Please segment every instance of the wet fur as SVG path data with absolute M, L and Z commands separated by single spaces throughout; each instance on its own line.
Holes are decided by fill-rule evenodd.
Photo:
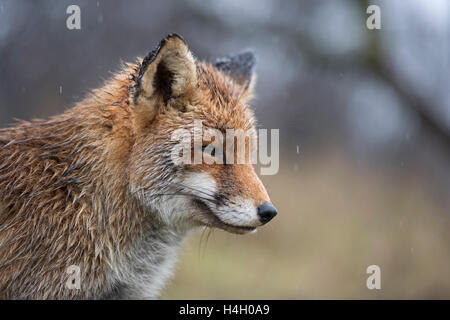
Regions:
M 235 84 L 229 76 L 209 64 L 194 62 L 199 84 L 187 94 L 176 99 L 167 98 L 174 92 L 150 102 L 159 109 L 136 108 L 139 86 L 137 81 L 142 78 L 142 59 L 135 64 L 127 64 L 101 88 L 93 91 L 73 108 L 62 114 L 47 120 L 20 121 L 12 127 L 0 130 L 0 299 L 69 299 L 156 298 L 172 272 L 177 250 L 190 229 L 188 217 L 166 218 L 178 209 L 169 207 L 159 195 L 169 192 L 180 180 L 180 169 L 169 164 L 167 152 L 171 148 L 170 131 L 187 124 L 193 116 L 200 117 L 212 126 L 220 128 L 253 128 L 253 115 L 246 105 L 251 96 L 251 90 Z M 219 186 L 224 194 L 258 194 L 257 199 L 262 200 L 268 196 L 247 168 L 235 168 L 236 180 L 231 181 L 224 177 L 234 173 L 215 167 L 208 173 L 224 182 Z M 68 278 L 66 270 L 71 264 L 81 267 L 81 290 L 68 289 L 65 285 Z M 180 196 L 180 206 L 185 204 Z

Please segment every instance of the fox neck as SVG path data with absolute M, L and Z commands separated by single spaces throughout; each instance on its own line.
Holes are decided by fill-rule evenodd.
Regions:
M 95 150 L 89 150 L 86 154 L 80 153 L 79 158 L 85 158 L 95 153 L 95 160 L 99 165 L 93 165 L 89 171 L 77 173 L 90 180 L 93 187 L 90 207 L 94 208 L 88 221 L 101 221 L 100 226 L 88 229 L 92 232 L 91 238 L 96 239 L 110 267 L 105 272 L 106 284 L 104 296 L 108 298 L 117 298 L 152 299 L 157 298 L 164 285 L 171 276 L 179 248 L 192 229 L 189 224 L 163 219 L 165 213 L 146 205 L 130 190 L 127 166 L 133 142 L 132 132 L 125 121 L 121 126 L 116 126 L 113 133 L 98 132 L 95 137 L 103 137 L 103 141 L 97 143 Z M 108 134 L 116 134 L 113 143 L 108 141 Z M 96 231 L 104 225 L 106 226 L 104 231 Z M 121 116 L 126 118 L 126 114 Z

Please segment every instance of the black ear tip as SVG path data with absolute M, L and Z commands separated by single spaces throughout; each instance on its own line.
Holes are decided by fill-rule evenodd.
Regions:
M 167 41 L 171 39 L 176 38 L 180 39 L 185 45 L 186 43 L 186 42 L 184 38 L 180 35 L 176 33 L 171 33 L 166 36 L 166 37 L 162 39 L 161 44 L 161 45 Z
M 187 45 L 185 40 L 184 39 L 181 35 L 175 33 L 171 33 L 161 40 L 159 44 L 150 52 L 147 55 L 143 60 L 140 67 L 139 71 L 139 75 L 138 79 L 140 79 L 147 68 L 153 61 L 156 57 L 160 51 L 169 40 L 172 39 L 176 38 L 180 40 L 186 45 Z
M 246 63 L 251 65 L 255 65 L 256 63 L 256 58 L 254 52 L 250 50 L 249 50 L 241 52 L 237 56 L 241 59 Z
M 153 62 L 159 53 L 166 43 L 172 39 L 179 39 L 187 46 L 186 42 L 182 36 L 176 33 L 171 33 L 161 40 L 159 44 L 155 46 L 155 48 L 147 54 L 147 56 L 143 59 L 135 77 L 136 81 L 134 85 L 135 89 L 134 96 L 135 102 L 139 93 L 139 89 L 141 85 L 142 78 L 149 65 Z
M 220 70 L 230 75 L 234 78 L 238 80 L 244 80 L 248 83 L 252 76 L 256 63 L 256 58 L 252 50 L 247 50 L 236 54 L 227 56 L 223 58 L 215 59 L 214 66 Z
M 245 51 L 235 54 L 226 56 L 226 57 L 216 59 L 214 63 L 215 66 L 224 71 L 230 71 L 233 69 L 238 69 L 243 70 L 252 71 L 256 63 L 256 58 L 253 52 L 249 50 Z
M 236 54 L 237 63 L 242 66 L 241 67 L 242 69 L 247 71 L 246 72 L 247 76 L 251 76 L 251 75 L 254 71 L 254 70 L 256 63 L 256 59 L 255 54 L 251 51 L 243 51 L 243 52 Z

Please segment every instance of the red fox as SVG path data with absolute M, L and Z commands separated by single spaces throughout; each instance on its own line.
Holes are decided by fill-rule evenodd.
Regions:
M 222 131 L 232 128 L 255 132 L 253 114 L 248 105 L 252 97 L 254 57 L 249 51 L 208 63 L 195 60 L 182 37 L 172 34 L 163 39 L 155 49 L 135 64 L 125 64 L 123 70 L 113 76 L 99 89 L 94 90 L 71 109 L 46 121 L 42 120 L 22 121 L 12 127 L 0 130 L 0 299 L 157 299 L 176 261 L 177 250 L 191 230 L 201 227 L 219 228 L 233 233 L 248 234 L 278 214 L 251 163 L 175 164 L 170 155 L 176 144 L 171 135 L 178 128 L 192 129 L 193 119 L 201 120 L 205 126 Z M 79 286 L 71 286 L 69 270 L 78 270 Z M 204 157 L 218 157 L 213 152 Z

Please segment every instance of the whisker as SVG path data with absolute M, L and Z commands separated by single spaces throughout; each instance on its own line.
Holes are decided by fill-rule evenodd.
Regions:
M 201 251 L 202 245 L 202 244 L 205 232 L 207 231 L 207 227 L 204 227 L 201 234 L 199 242 L 198 253 L 199 258 L 202 258 L 202 253 L 201 255 L 202 249 Z
M 214 229 L 209 227 L 207 227 L 208 231 L 208 233 L 206 238 L 203 254 L 202 258 L 203 257 L 204 257 L 206 253 L 207 247 L 210 237 L 213 232 Z
M 217 200 L 215 195 L 213 193 L 207 192 L 206 191 L 195 188 L 182 184 L 177 184 L 183 188 L 189 189 L 206 195 L 211 197 L 222 204 L 225 204 L 225 201 L 222 199 Z M 228 198 L 230 197 L 225 196 L 221 196 L 226 200 L 230 202 L 234 202 Z
M 178 182 L 178 186 L 181 186 L 183 188 L 188 189 L 199 192 L 200 193 L 213 197 L 214 197 L 214 194 L 210 192 L 207 192 L 207 190 L 203 190 L 192 187 L 179 183 Z
M 169 196 L 183 196 L 190 197 L 194 199 L 198 199 L 209 202 L 215 204 L 217 204 L 217 200 L 199 196 L 187 193 L 175 192 L 177 193 L 166 193 L 156 194 L 150 195 L 150 197 L 154 197 Z

